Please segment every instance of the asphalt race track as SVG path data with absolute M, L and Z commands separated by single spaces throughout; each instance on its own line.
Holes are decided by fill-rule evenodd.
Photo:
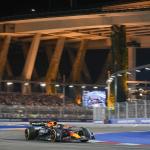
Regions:
M 99 127 L 91 128 L 96 134 L 96 141 L 94 141 L 87 143 L 51 143 L 47 141 L 26 141 L 24 137 L 24 130 L 22 129 L 15 129 L 11 130 L 7 129 L 1 129 L 0 132 L 0 150 L 51 150 L 120 150 L 135 149 L 150 150 L 150 127 L 141 127 L 137 126 L 133 127 L 117 127 L 105 126 L 107 127 L 102 126 L 104 127 Z

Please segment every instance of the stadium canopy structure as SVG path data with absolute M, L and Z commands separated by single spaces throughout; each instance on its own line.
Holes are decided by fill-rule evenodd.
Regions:
M 150 1 L 148 0 L 129 0 L 125 2 L 120 2 L 122 1 L 118 2 L 120 3 L 114 4 L 116 2 L 113 2 L 113 5 L 108 5 L 110 6 L 106 5 L 108 6 L 103 6 L 102 9 L 104 11 L 119 11 L 126 10 L 124 11 L 132 10 L 147 9 L 145 8 L 149 9 L 150 7 Z
M 136 47 L 149 48 L 150 46 L 149 40 L 150 36 L 150 11 L 146 9 L 143 10 L 144 6 L 150 5 L 145 2 L 140 4 L 141 7 L 136 9 L 136 11 L 130 11 L 129 7 L 133 5 L 127 6 L 125 4 L 126 10 L 118 12 L 111 12 L 112 10 L 109 11 L 109 7 L 102 12 L 93 13 L 77 15 L 45 17 L 41 18 L 5 21 L 0 21 L 0 37 L 1 41 L 0 58 L 0 76 L 2 80 L 5 73 L 12 74 L 10 66 L 8 59 L 9 48 L 11 44 L 17 42 L 22 43 L 25 59 L 24 64 L 21 70 L 20 79 L 25 81 L 29 81 L 33 79 L 33 74 L 37 57 L 38 52 L 41 46 L 47 49 L 47 55 L 49 59 L 49 64 L 46 71 L 43 81 L 47 83 L 51 83 L 56 81 L 59 73 L 59 68 L 64 48 L 65 50 L 66 48 L 72 61 L 72 65 L 68 79 L 71 82 L 76 83 L 80 83 L 82 82 L 81 78 L 85 78 L 89 81 L 91 77 L 89 73 L 87 64 L 85 62 L 85 55 L 88 50 L 100 49 L 111 49 L 113 43 L 111 38 L 113 32 L 112 28 L 114 25 L 119 27 L 124 26 L 125 27 L 126 41 L 126 45 L 128 48 L 128 67 L 131 68 L 135 67 L 135 63 L 136 55 L 135 57 Z M 97 80 L 99 82 L 103 75 L 108 76 L 104 73 L 106 68 L 107 63 L 111 63 L 111 53 L 106 60 L 106 64 L 104 64 L 103 70 Z M 76 55 L 71 54 L 71 49 L 76 49 Z M 113 6 L 112 5 L 113 9 L 117 9 L 118 6 Z

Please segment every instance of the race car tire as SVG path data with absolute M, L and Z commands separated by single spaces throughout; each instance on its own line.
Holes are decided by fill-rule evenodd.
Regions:
M 32 127 L 28 127 L 30 128 L 26 128 L 25 131 L 25 136 L 26 140 L 34 140 L 35 138 L 35 129 Z
M 56 142 L 56 134 L 57 134 L 55 129 L 51 129 L 50 132 L 50 136 L 51 142 Z
M 58 128 L 56 129 L 51 129 L 50 132 L 50 136 L 51 142 L 62 142 L 62 129 Z
M 63 130 L 64 129 L 58 128 L 60 129 L 56 129 L 56 141 L 58 142 L 62 142 L 63 136 L 62 134 Z

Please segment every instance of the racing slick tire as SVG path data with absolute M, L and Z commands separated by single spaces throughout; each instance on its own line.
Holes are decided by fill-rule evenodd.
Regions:
M 35 129 L 32 127 L 28 127 L 30 128 L 26 128 L 25 131 L 25 136 L 26 140 L 34 140 L 35 138 Z
M 62 142 L 62 129 L 51 129 L 50 134 L 51 142 Z
M 60 129 L 56 129 L 56 141 L 58 142 L 62 142 L 63 138 L 63 129 L 59 128 Z
M 51 142 L 56 142 L 56 138 L 57 134 L 55 129 L 51 129 L 50 134 L 50 135 Z

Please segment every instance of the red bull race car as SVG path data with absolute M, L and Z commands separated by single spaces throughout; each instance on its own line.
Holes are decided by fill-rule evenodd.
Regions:
M 87 128 L 83 127 L 71 126 L 63 124 L 58 124 L 57 122 L 53 121 L 49 121 L 47 122 L 31 122 L 29 128 L 28 126 L 25 130 L 25 136 L 26 140 L 47 140 L 53 142 L 87 142 L 90 140 L 94 140 L 95 138 L 93 133 Z

